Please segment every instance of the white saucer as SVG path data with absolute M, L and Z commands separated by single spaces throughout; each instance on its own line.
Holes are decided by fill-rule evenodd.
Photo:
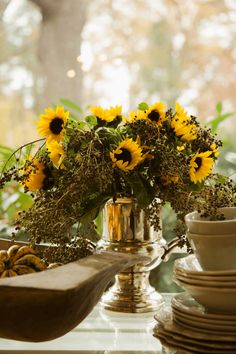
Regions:
M 236 282 L 234 279 L 234 277 L 226 277 L 229 278 L 232 280 L 224 281 L 218 280 L 218 277 L 216 280 L 215 277 L 210 277 L 211 280 L 207 279 L 204 278 L 206 277 L 194 277 L 196 278 L 190 277 L 184 273 L 174 270 L 173 273 L 175 278 L 178 280 L 186 282 L 192 285 L 196 285 L 210 287 L 230 288 L 236 288 Z
M 172 306 L 181 312 L 189 314 L 191 316 L 195 316 L 205 318 L 214 319 L 212 320 L 217 319 L 225 321 L 236 321 L 236 314 L 226 314 L 216 313 L 210 312 L 192 298 L 191 295 L 186 292 L 184 292 L 175 296 L 172 300 Z
M 172 312 L 175 313 L 180 316 L 192 321 L 209 325 L 219 325 L 232 327 L 236 329 L 236 321 L 232 320 L 213 319 L 211 318 L 205 317 L 195 316 L 195 314 L 191 315 L 180 311 L 174 307 L 172 307 Z
M 209 281 L 215 281 L 225 283 L 226 287 L 228 282 L 236 282 L 236 275 L 230 275 L 232 274 L 224 275 L 220 275 L 214 274 L 214 276 L 211 276 L 203 274 L 203 271 L 199 271 L 196 275 L 188 273 L 185 271 L 183 271 L 178 268 L 174 268 L 174 273 L 179 275 L 183 277 L 187 277 L 188 279 L 195 280 L 201 280 L 206 282 Z
M 236 338 L 236 326 L 228 326 L 220 325 L 208 324 L 198 321 L 188 319 L 180 315 L 173 310 L 173 317 L 174 321 L 185 327 L 194 331 L 197 331 L 203 333 L 217 335 L 228 335 L 235 336 Z

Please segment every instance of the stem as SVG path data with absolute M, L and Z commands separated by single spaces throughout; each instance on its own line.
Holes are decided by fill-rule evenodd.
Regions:
M 9 162 L 16 153 L 21 150 L 25 147 L 41 141 L 43 141 L 46 139 L 44 138 L 40 138 L 42 139 L 38 139 L 33 141 L 29 143 L 27 143 L 21 146 L 16 150 L 12 153 L 5 163 L 3 167 L 1 172 L 1 176 L 0 177 L 2 177 L 2 173 L 3 174 L 6 167 Z

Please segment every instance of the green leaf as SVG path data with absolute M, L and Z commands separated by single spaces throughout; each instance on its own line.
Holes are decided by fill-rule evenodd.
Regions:
M 139 174 L 138 173 L 134 173 L 131 175 L 126 175 L 124 174 L 123 176 L 130 185 L 133 191 L 133 193 L 137 201 L 140 208 L 144 208 L 148 206 L 151 202 L 152 201 L 154 196 L 153 189 L 147 180 Z
M 144 110 L 142 111 L 148 110 L 149 107 L 147 103 L 143 102 L 142 102 L 138 105 L 138 109 L 140 110 Z
M 209 125 L 211 127 L 212 133 L 215 133 L 217 130 L 219 125 L 227 119 L 233 116 L 236 112 L 229 112 L 231 113 L 226 113 L 218 116 L 213 119 L 214 120 L 209 121 L 207 125 Z
M 78 127 L 81 129 L 85 129 L 83 128 L 87 127 L 87 123 L 82 121 L 81 120 L 78 124 Z
M 219 101 L 216 105 L 216 112 L 220 115 L 222 111 L 223 105 L 222 107 L 222 102 Z
M 203 188 L 204 184 L 204 181 L 198 183 L 194 184 L 196 183 L 191 183 L 189 187 L 189 190 L 192 191 L 199 191 Z
M 217 182 L 223 185 L 224 184 L 228 181 L 228 177 L 227 177 L 223 175 L 219 174 L 217 176 Z
M 9 159 L 12 154 L 13 154 L 14 150 L 8 147 L 0 145 L 0 165 L 4 165 L 5 162 Z
M 95 224 L 97 229 L 97 233 L 101 236 L 102 235 L 102 231 L 103 215 L 101 211 L 100 211 L 97 216 L 95 220 Z
M 25 147 L 25 151 L 23 153 L 23 159 L 26 158 L 28 158 L 29 157 L 34 146 L 34 144 L 30 144 L 32 145 L 28 145 Z
M 108 192 L 108 194 L 103 193 L 105 194 L 96 194 L 96 196 L 88 201 L 87 202 L 83 207 L 84 212 L 82 216 L 79 218 L 79 222 L 83 224 L 89 223 L 90 222 L 97 218 L 98 215 L 101 209 L 107 201 L 108 200 L 112 197 L 111 196 Z
M 70 100 L 65 98 L 60 98 L 59 100 L 61 103 L 69 108 L 74 110 L 81 114 L 83 113 L 83 112 L 80 106 L 77 105 L 77 104 Z
M 70 112 L 70 119 L 71 117 L 74 121 L 78 121 L 79 120 L 78 116 L 77 116 L 73 113 Z
M 11 148 L 6 146 L 0 145 L 0 154 L 6 154 L 4 153 L 10 154 L 14 152 L 14 149 Z
M 93 126 L 96 126 L 97 124 L 97 118 L 94 116 L 90 115 L 85 118 L 85 119 L 87 123 Z
M 26 209 L 31 206 L 31 205 L 33 201 L 32 197 L 30 195 L 20 191 L 19 189 L 18 191 L 19 197 L 17 201 L 19 204 L 19 209 L 25 210 Z

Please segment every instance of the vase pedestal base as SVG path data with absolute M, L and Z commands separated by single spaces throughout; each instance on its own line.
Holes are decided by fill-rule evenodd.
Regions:
M 106 203 L 103 213 L 103 228 L 102 237 L 97 246 L 97 250 L 126 253 L 140 256 L 140 261 L 133 266 L 123 270 L 115 276 L 115 284 L 102 296 L 101 303 L 106 310 L 127 313 L 139 313 L 152 312 L 156 311 L 160 308 L 164 301 L 162 297 L 149 283 L 149 277 L 150 271 L 160 264 L 162 260 L 162 256 L 165 251 L 165 240 L 162 239 L 161 232 L 156 232 L 152 226 L 148 222 L 145 212 L 139 208 L 136 200 L 132 198 L 118 198 L 115 202 L 111 200 Z
M 132 273 L 126 272 L 128 273 L 123 272 L 116 275 L 116 281 L 114 285 L 104 294 L 101 300 L 102 306 L 107 310 L 126 313 L 138 313 L 153 312 L 158 310 L 164 304 L 164 300 L 162 296 L 149 284 L 149 272 Z

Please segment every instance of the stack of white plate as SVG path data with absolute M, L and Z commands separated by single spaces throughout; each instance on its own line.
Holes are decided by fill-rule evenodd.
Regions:
M 207 312 L 207 311 L 203 306 L 199 304 L 187 293 L 182 293 L 173 298 L 172 303 L 172 309 L 174 321 L 182 326 L 195 331 L 206 334 L 210 334 L 223 335 L 225 336 L 230 335 L 234 336 L 236 341 L 236 314 L 224 314 Z
M 193 296 L 193 298 L 206 307 L 209 311 L 223 313 L 236 314 L 236 270 L 212 271 L 203 271 L 194 255 L 189 256 L 175 261 L 174 272 L 174 276 L 177 283 Z
M 161 342 L 165 347 L 175 350 L 174 353 L 209 353 L 220 354 L 232 353 L 236 354 L 236 270 L 212 271 L 203 271 L 194 254 L 183 258 L 175 261 L 174 272 L 174 276 L 177 283 L 187 291 L 187 292 L 176 295 L 172 300 L 172 305 L 170 309 L 166 308 L 156 316 L 157 324 L 154 330 L 154 334 Z
M 166 308 L 156 315 L 157 324 L 154 329 L 154 336 L 160 340 L 163 346 L 173 351 L 173 353 L 189 354 L 210 353 L 219 354 L 236 353 L 236 315 L 228 315 L 208 313 L 206 309 L 200 305 L 187 293 L 180 293 L 172 301 L 172 308 Z

